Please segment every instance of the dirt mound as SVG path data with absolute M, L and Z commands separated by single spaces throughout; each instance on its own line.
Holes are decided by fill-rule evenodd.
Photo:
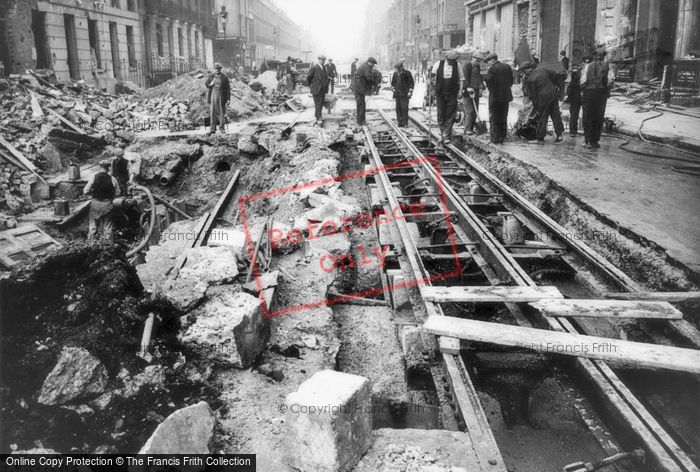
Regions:
M 123 250 L 115 245 L 72 243 L 53 253 L 25 264 L 0 282 L 1 317 L 0 352 L 2 427 L 0 433 L 0 450 L 6 454 L 14 443 L 22 450 L 39 444 L 64 452 L 92 452 L 100 446 L 126 452 L 136 452 L 161 420 L 173 411 L 191 401 L 194 394 L 206 397 L 211 390 L 197 372 L 196 357 L 183 356 L 176 338 L 181 313 L 165 302 L 147 299 L 134 268 L 127 262 Z M 54 380 L 61 377 L 54 367 L 67 347 L 85 350 L 107 369 L 107 384 L 86 392 L 75 399 L 48 406 L 40 403 L 40 392 L 46 388 L 48 374 Z M 152 349 L 154 360 L 150 365 L 137 356 L 144 321 L 151 311 L 160 319 Z
M 207 90 L 205 83 L 210 73 L 202 69 L 190 73 L 181 75 L 158 86 L 145 90 L 141 95 L 139 104 L 145 113 L 158 118 L 179 119 L 187 118 L 194 125 L 201 124 L 209 115 L 209 107 L 207 103 Z M 227 117 L 231 119 L 241 116 L 248 116 L 257 111 L 266 109 L 266 102 L 260 93 L 254 91 L 246 84 L 230 77 L 231 89 L 231 100 L 227 112 Z

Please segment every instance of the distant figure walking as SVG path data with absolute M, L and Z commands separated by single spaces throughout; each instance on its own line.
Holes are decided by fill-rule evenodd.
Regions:
M 393 96 L 396 102 L 396 107 L 397 123 L 399 127 L 404 127 L 408 126 L 408 122 L 409 102 L 413 92 L 414 86 L 414 80 L 411 72 L 404 68 L 404 61 L 402 60 L 395 63 L 396 72 L 393 74 L 391 84 L 393 92 Z
M 571 74 L 571 80 L 566 91 L 566 96 L 564 100 L 565 103 L 569 103 L 570 108 L 569 131 L 571 137 L 577 136 L 578 132 L 578 124 L 581 105 L 581 87 L 580 83 L 581 73 L 579 69 L 573 68 Z
M 565 50 L 561 50 L 559 54 L 559 61 L 563 69 L 568 72 L 569 68 L 569 59 L 566 55 L 566 51 Z
M 351 90 L 354 90 L 354 86 L 355 78 L 357 67 L 358 58 L 355 58 L 351 65 L 350 80 L 350 84 Z
M 330 89 L 330 93 L 334 95 L 334 87 L 337 75 L 337 70 L 335 64 L 334 64 L 332 59 L 328 58 L 328 63 L 326 66 L 326 71 L 329 78 Z
M 207 101 L 210 106 L 210 130 L 208 134 L 213 134 L 216 130 L 218 124 L 221 132 L 225 132 L 225 112 L 227 105 L 230 100 L 230 83 L 228 77 L 222 73 L 222 67 L 220 63 L 214 63 L 215 72 L 207 79 L 206 86 L 208 88 Z
M 513 84 L 513 73 L 512 68 L 508 65 L 498 61 L 498 57 L 494 52 L 485 57 L 484 61 L 490 66 L 485 77 L 485 82 L 489 91 L 489 113 L 491 142 L 495 144 L 502 144 L 507 134 L 508 124 L 508 114 L 509 104 L 513 99 L 511 88 Z
M 311 93 L 313 97 L 315 108 L 316 125 L 322 126 L 322 110 L 325 96 L 328 92 L 329 80 L 324 64 L 326 59 L 325 55 L 318 55 L 318 62 L 311 67 L 307 76 L 307 84 L 310 88 Z

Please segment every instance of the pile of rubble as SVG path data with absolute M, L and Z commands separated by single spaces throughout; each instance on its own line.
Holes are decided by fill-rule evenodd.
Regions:
M 209 374 L 200 365 L 199 355 L 184 348 L 177 340 L 181 313 L 167 302 L 147 297 L 134 269 L 118 246 L 70 243 L 58 251 L 27 263 L 0 281 L 0 291 L 5 302 L 1 315 L 0 351 L 3 359 L 3 382 L 0 403 L 4 423 L 14 425 L 0 440 L 0 449 L 18 451 L 41 447 L 64 453 L 95 453 L 136 452 L 144 445 L 155 428 L 179 408 L 204 400 L 216 409 L 219 394 L 206 380 Z M 142 332 L 150 312 L 156 320 L 149 356 L 139 355 Z
M 37 177 L 30 172 L 22 170 L 14 166 L 5 165 L 0 168 L 0 208 L 7 207 L 12 213 L 19 213 L 26 209 L 31 208 L 31 185 L 37 181 Z M 4 229 L 0 223 L 0 230 Z

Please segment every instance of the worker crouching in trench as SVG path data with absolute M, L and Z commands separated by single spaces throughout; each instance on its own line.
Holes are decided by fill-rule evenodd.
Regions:
M 86 195 L 92 194 L 92 200 L 90 206 L 88 236 L 88 240 L 94 240 L 99 239 L 112 240 L 114 227 L 112 218 L 113 210 L 113 199 L 120 194 L 120 190 L 119 185 L 116 179 L 108 173 L 112 163 L 108 160 L 102 160 L 100 163 L 101 170 L 91 176 L 83 192 Z
M 208 89 L 207 102 L 210 106 L 210 130 L 208 134 L 213 134 L 216 130 L 218 124 L 221 132 L 225 132 L 225 113 L 227 105 L 230 100 L 230 82 L 227 76 L 222 73 L 222 67 L 219 62 L 214 65 L 215 72 L 207 79 L 206 86 Z

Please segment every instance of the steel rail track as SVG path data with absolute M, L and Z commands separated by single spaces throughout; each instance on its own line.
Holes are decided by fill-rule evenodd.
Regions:
M 698 468 L 673 438 L 648 411 L 605 362 L 576 357 L 577 368 L 605 401 L 606 406 L 645 447 L 653 460 L 662 470 L 692 472 L 698 472 Z M 508 284 L 526 287 L 537 286 L 512 255 L 488 229 L 464 200 L 436 171 L 426 160 L 413 168 L 420 178 L 429 183 L 433 192 L 444 191 L 447 207 L 458 216 L 455 231 L 461 242 L 468 244 L 476 243 L 472 252 L 475 260 L 492 284 Z M 555 232 L 564 229 L 552 220 L 543 219 L 541 214 L 533 211 L 534 206 L 518 195 L 510 188 L 473 162 L 456 147 L 449 145 L 449 150 L 465 162 L 471 171 L 464 170 L 468 177 L 477 180 L 488 180 L 493 186 L 513 200 L 527 215 L 538 221 L 542 221 Z M 618 280 L 625 289 L 639 289 L 631 279 L 598 255 L 591 249 L 577 241 L 576 245 L 567 243 L 567 247 L 600 267 L 604 273 Z M 390 129 L 390 139 L 378 142 L 395 142 L 398 149 L 408 158 L 420 158 L 424 155 L 401 131 L 382 110 L 379 114 Z M 406 254 L 416 275 L 425 276 L 425 270 L 406 227 L 399 229 Z M 553 330 L 575 333 L 581 333 L 568 319 L 541 316 L 538 321 L 543 322 Z M 532 325 L 516 303 L 506 303 L 507 307 L 518 323 L 527 326 Z M 376 166 L 384 165 L 369 130 L 365 126 L 365 134 Z M 391 184 L 386 175 L 380 175 L 384 193 L 392 206 L 398 205 L 398 200 L 390 190 Z M 438 303 L 425 302 L 430 311 L 442 313 Z M 459 356 L 452 356 L 451 361 L 460 360 Z M 470 409 L 479 412 L 481 406 Z M 472 163 L 479 167 L 475 172 Z M 459 377 L 467 373 L 465 368 Z M 434 133 L 432 139 L 438 138 Z

